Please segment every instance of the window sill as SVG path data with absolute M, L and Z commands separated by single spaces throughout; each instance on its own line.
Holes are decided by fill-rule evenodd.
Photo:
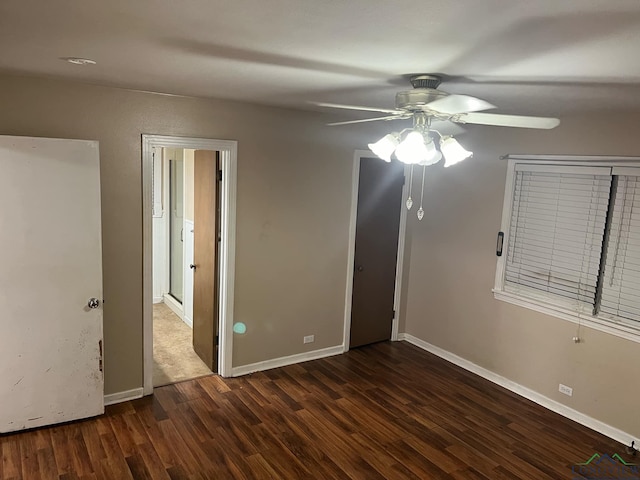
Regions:
M 580 314 L 576 312 L 556 305 L 503 290 L 493 289 L 494 298 L 515 305 L 523 307 L 596 330 L 638 343 L 640 343 L 640 330 L 623 324 L 594 317 L 590 315 Z

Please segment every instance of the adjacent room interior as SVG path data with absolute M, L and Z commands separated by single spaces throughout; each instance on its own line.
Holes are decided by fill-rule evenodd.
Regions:
M 151 241 L 153 290 L 152 325 L 153 350 L 144 354 L 153 357 L 152 385 L 156 387 L 217 373 L 217 357 L 219 277 L 220 219 L 220 198 L 218 185 L 222 177 L 217 152 L 184 148 L 153 147 L 152 152 L 152 237 Z M 209 328 L 216 332 L 212 337 Z
M 0 5 L 0 312 L 0 478 L 347 478 L 552 479 L 596 478 L 610 467 L 638 479 L 640 424 L 636 371 L 640 350 L 640 224 L 636 211 L 640 206 L 640 73 L 634 60 L 640 47 L 640 7 L 635 0 L 578 2 L 440 1 L 260 2 L 48 2 L 25 0 Z

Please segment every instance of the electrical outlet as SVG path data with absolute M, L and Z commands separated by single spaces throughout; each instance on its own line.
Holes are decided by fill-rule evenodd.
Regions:
M 559 384 L 559 391 L 564 394 L 568 396 L 572 396 L 572 388 L 568 386 L 561 384 Z
M 304 336 L 303 341 L 304 344 L 313 343 L 315 340 L 315 336 L 313 335 L 307 335 L 309 336 Z

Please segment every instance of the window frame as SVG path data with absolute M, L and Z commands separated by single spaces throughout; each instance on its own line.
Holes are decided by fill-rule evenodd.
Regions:
M 503 254 L 497 257 L 497 263 L 493 293 L 495 299 L 526 308 L 607 333 L 640 343 L 640 326 L 629 325 L 626 321 L 614 318 L 605 318 L 593 315 L 592 311 L 580 312 L 567 306 L 567 302 L 560 300 L 556 301 L 550 296 L 522 287 L 515 291 L 505 288 L 505 279 L 510 233 L 513 199 L 516 183 L 516 166 L 522 164 L 548 166 L 562 166 L 567 167 L 569 172 L 574 167 L 607 167 L 612 169 L 612 176 L 614 167 L 630 167 L 637 168 L 640 175 L 640 157 L 606 156 L 543 155 L 542 155 L 507 155 L 500 158 L 508 162 L 500 230 L 503 234 L 502 249 Z

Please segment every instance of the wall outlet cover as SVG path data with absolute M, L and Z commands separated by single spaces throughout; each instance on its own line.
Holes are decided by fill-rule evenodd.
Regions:
M 570 396 L 572 396 L 572 388 L 568 386 L 561 384 L 559 384 L 559 391 L 564 394 Z

